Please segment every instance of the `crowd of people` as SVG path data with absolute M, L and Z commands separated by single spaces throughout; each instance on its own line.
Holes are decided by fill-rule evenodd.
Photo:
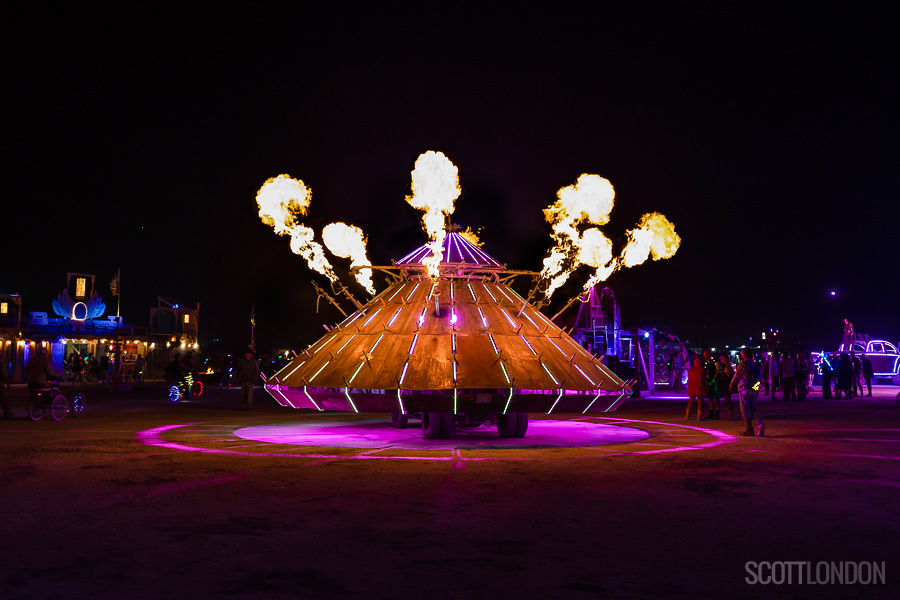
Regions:
M 739 405 L 745 429 L 740 435 L 763 437 L 765 433 L 765 426 L 757 410 L 756 402 L 763 377 L 761 361 L 754 360 L 754 353 L 745 347 L 741 352 L 741 360 L 735 369 L 726 353 L 715 358 L 710 350 L 705 350 L 692 358 L 692 365 L 688 371 L 687 387 L 688 401 L 685 416 L 686 421 L 690 419 L 692 407 L 696 408 L 697 420 L 712 419 L 719 419 L 722 404 L 727 404 L 727 420 L 734 419 L 733 410 L 732 395 L 737 393 Z M 708 401 L 708 411 L 704 418 L 704 401 Z

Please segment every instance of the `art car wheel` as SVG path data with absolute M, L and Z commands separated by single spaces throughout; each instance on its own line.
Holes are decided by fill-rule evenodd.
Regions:
M 191 387 L 191 395 L 194 397 L 200 397 L 203 392 L 203 383 L 199 381 L 195 381 Z
M 506 438 L 515 437 L 516 433 L 517 415 L 519 413 L 509 413 L 505 414 L 497 414 L 497 429 L 500 437 Z
M 427 439 L 448 439 L 452 436 L 453 430 L 453 413 L 425 412 L 422 415 L 422 424 L 423 436 Z
M 519 438 L 523 438 L 526 434 L 528 428 L 529 418 L 528 413 L 520 412 L 516 414 L 516 421 L 515 432 L 513 437 Z
M 406 428 L 408 424 L 409 416 L 408 414 L 404 414 L 397 412 L 391 414 L 391 418 L 392 426 L 396 428 L 401 429 Z
M 67 401 L 65 396 L 59 393 L 51 402 L 50 412 L 53 419 L 57 421 L 60 421 L 66 417 L 69 411 Z

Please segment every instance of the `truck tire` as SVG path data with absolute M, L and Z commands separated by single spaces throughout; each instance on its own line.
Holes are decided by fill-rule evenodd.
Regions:
M 517 417 L 517 413 L 509 413 L 505 414 L 498 414 L 497 422 L 496 426 L 500 437 L 507 438 L 515 437 L 516 433 Z
M 453 426 L 454 414 L 451 412 L 440 413 L 441 421 L 441 428 L 439 436 L 440 439 L 451 439 L 453 432 Z
M 391 413 L 391 421 L 394 428 L 402 429 L 406 428 L 408 423 L 409 415 L 397 412 L 393 412 L 395 413 Z

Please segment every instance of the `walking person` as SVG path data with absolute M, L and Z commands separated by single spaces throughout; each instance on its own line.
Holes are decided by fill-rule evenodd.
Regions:
M 730 385 L 731 390 L 739 393 L 741 411 L 745 429 L 740 435 L 748 436 L 765 437 L 765 426 L 757 411 L 756 404 L 760 379 L 760 372 L 759 367 L 753 360 L 753 354 L 751 350 L 744 348 L 740 350 L 742 360 L 738 365 Z M 754 420 L 756 425 L 756 432 L 753 427 Z
M 861 363 L 862 361 L 861 371 L 868 392 L 867 397 L 872 397 L 872 380 L 874 376 L 874 370 L 870 359 L 866 355 L 865 353 L 861 353 Z
M 243 356 L 239 361 L 236 381 L 241 385 L 242 397 L 246 406 L 246 410 L 251 410 L 253 401 L 253 394 L 255 383 L 259 374 L 259 368 L 257 363 L 254 359 L 252 349 L 248 347 Z
M 795 382 L 797 393 L 798 401 L 805 401 L 808 393 L 808 384 L 810 368 L 803 352 L 797 352 L 795 356 L 794 365 Z

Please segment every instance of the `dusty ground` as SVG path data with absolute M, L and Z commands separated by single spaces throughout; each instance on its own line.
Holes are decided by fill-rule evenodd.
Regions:
M 84 418 L 33 423 L 24 416 L 24 389 L 12 387 L 12 405 L 20 418 L 0 422 L 0 495 L 4 509 L 0 538 L 0 598 L 605 598 L 896 598 L 900 589 L 900 416 L 895 386 L 878 387 L 875 398 L 850 401 L 760 402 L 769 429 L 766 439 L 733 437 L 743 428 L 738 421 L 683 422 L 684 403 L 677 399 L 633 399 L 609 416 L 630 421 L 595 420 L 648 431 L 652 437 L 637 442 L 589 447 L 554 448 L 400 449 L 315 447 L 257 442 L 234 434 L 247 426 L 355 419 L 350 415 L 321 415 L 281 408 L 259 389 L 254 412 L 239 411 L 238 391 L 212 389 L 198 401 L 173 405 L 164 399 L 162 387 L 150 383 L 145 389 L 115 394 L 90 386 Z M 885 561 L 887 585 L 749 585 L 746 561 Z

